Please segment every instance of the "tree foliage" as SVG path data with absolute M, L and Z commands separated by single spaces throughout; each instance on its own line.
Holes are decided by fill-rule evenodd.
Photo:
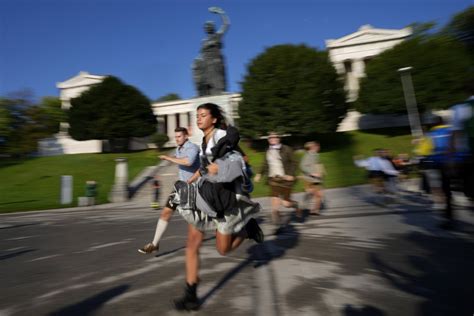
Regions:
M 445 27 L 441 32 L 454 38 L 464 44 L 468 49 L 472 53 L 474 53 L 474 5 L 455 15 Z
M 65 112 L 61 107 L 61 100 L 56 97 L 49 96 L 42 98 L 40 104 L 42 120 L 47 134 L 53 134 L 59 132 L 59 126 L 61 122 L 67 122 L 67 116 Z
M 71 107 L 69 111 L 69 121 L 70 127 L 69 132 L 72 137 L 77 140 L 103 139 L 108 140 L 112 150 L 117 150 L 115 144 L 125 144 L 125 150 L 127 150 L 128 139 L 132 137 L 143 137 L 153 134 L 156 130 L 157 121 L 153 113 L 149 99 L 138 90 L 132 86 L 124 84 L 120 79 L 110 76 L 105 79 L 99 84 L 84 92 L 78 97 L 71 100 Z
M 271 130 L 296 135 L 305 135 L 317 132 L 326 132 L 335 131 L 339 122 L 346 111 L 345 97 L 342 84 L 338 78 L 335 70 L 329 61 L 327 53 L 318 51 L 304 45 L 278 45 L 269 48 L 250 62 L 242 86 L 242 101 L 239 107 L 239 127 L 242 134 L 253 138 L 266 133 Z
M 152 142 L 156 145 L 158 149 L 161 149 L 169 140 L 169 138 L 167 134 L 159 133 L 155 133 L 152 137 Z
M 413 67 L 412 78 L 418 106 L 420 111 L 427 109 L 444 109 L 465 98 L 467 80 L 472 77 L 472 59 L 460 43 L 449 40 L 441 36 L 435 35 L 431 36 L 418 36 L 403 42 L 395 47 L 380 54 L 370 61 L 366 68 L 366 77 L 361 80 L 360 84 L 359 97 L 355 105 L 357 110 L 363 113 L 381 114 L 386 113 L 406 113 L 405 101 L 400 76 L 397 69 L 409 66 Z
M 9 107 L 8 100 L 3 98 L 0 98 L 0 137 L 2 138 L 1 142 L 6 142 L 7 137 L 8 138 L 12 131 L 12 121 L 13 119 L 11 111 Z
M 16 157 L 23 156 L 37 151 L 38 143 L 40 139 L 48 137 L 57 132 L 59 128 L 59 123 L 64 120 L 64 114 L 61 109 L 61 104 L 59 99 L 55 97 L 44 97 L 38 105 L 32 102 L 30 92 L 20 91 L 12 94 L 8 97 L 0 99 L 0 153 L 5 154 L 12 155 Z
M 176 93 L 169 93 L 165 95 L 158 98 L 157 98 L 155 102 L 164 102 L 168 101 L 181 100 L 181 97 Z

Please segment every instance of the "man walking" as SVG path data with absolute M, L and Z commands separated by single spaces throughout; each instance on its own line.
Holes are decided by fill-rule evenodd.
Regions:
M 296 163 L 293 154 L 293 150 L 288 146 L 281 143 L 281 136 L 274 132 L 270 132 L 268 136 L 269 149 L 266 152 L 264 162 L 260 172 L 254 178 L 255 182 L 259 182 L 262 176 L 267 176 L 271 192 L 271 214 L 273 223 L 278 227 L 276 234 L 280 233 L 282 230 L 280 219 L 279 208 L 282 203 L 286 207 L 294 207 L 297 217 L 301 218 L 302 215 L 296 201 L 291 200 L 291 194 L 292 188 L 295 182 Z
M 173 157 L 166 155 L 160 155 L 159 158 L 165 160 L 178 164 L 179 172 L 179 180 L 183 181 L 187 181 L 196 171 L 199 167 L 199 146 L 190 142 L 188 138 L 189 137 L 187 129 L 183 127 L 179 127 L 175 129 L 175 140 L 177 145 L 176 149 L 175 156 Z
M 186 128 L 182 127 L 175 128 L 175 139 L 177 146 L 175 156 L 173 157 L 165 155 L 160 155 L 159 158 L 165 160 L 178 164 L 179 172 L 179 180 L 187 182 L 199 168 L 200 164 L 199 157 L 199 147 L 188 140 L 188 132 Z M 158 250 L 158 244 L 167 227 L 169 221 L 172 215 L 173 210 L 169 207 L 165 207 L 162 212 L 158 221 L 154 236 L 153 241 L 138 249 L 139 253 L 148 254 Z

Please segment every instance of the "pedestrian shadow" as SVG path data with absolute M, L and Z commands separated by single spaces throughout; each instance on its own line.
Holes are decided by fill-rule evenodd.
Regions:
M 262 244 L 253 246 L 248 249 L 248 252 L 254 263 L 254 267 L 257 268 L 266 265 L 272 261 L 285 255 L 286 251 L 289 249 L 296 247 L 299 241 L 299 233 L 289 221 L 285 226 L 282 226 L 276 238 L 272 240 L 264 241 Z
M 396 260 L 399 264 L 394 264 L 390 254 L 385 254 L 381 252 L 369 254 L 369 262 L 373 268 L 378 271 L 381 276 L 397 289 L 406 293 L 423 298 L 417 310 L 420 315 L 470 315 L 474 309 L 473 297 L 474 293 L 472 285 L 474 281 L 474 271 L 472 267 L 474 263 L 474 243 L 461 238 L 452 236 L 439 236 L 417 232 L 399 236 L 385 242 L 387 249 L 394 249 L 399 241 L 408 240 L 412 246 L 412 251 L 406 255 L 405 260 Z
M 273 260 L 282 257 L 288 249 L 295 247 L 298 243 L 299 239 L 299 234 L 289 221 L 282 229 L 280 234 L 273 240 L 266 240 L 262 243 L 251 246 L 247 251 L 248 257 L 223 276 L 209 291 L 200 298 L 200 305 L 203 305 L 207 301 L 245 268 L 252 264 L 254 268 L 258 268 L 269 263 Z
M 171 250 L 160 253 L 154 256 L 156 257 L 160 257 L 175 253 L 186 248 L 185 244 L 184 246 L 179 247 Z M 216 237 L 214 236 L 213 236 L 203 239 L 203 242 L 205 242 L 216 239 Z
M 72 316 L 79 315 L 84 316 L 93 314 L 101 307 L 107 302 L 116 297 L 126 292 L 130 286 L 128 285 L 122 285 L 115 287 L 99 293 L 75 304 L 73 304 L 52 312 L 47 315 L 54 316 Z
M 349 304 L 344 307 L 343 311 L 343 315 L 346 316 L 384 316 L 385 314 L 379 309 L 372 306 L 370 306 L 364 305 L 363 307 L 359 308 L 354 307 L 350 304 Z
M 251 257 L 248 257 L 238 265 L 235 267 L 230 271 L 222 278 L 218 281 L 216 285 L 211 288 L 205 295 L 200 298 L 200 305 L 202 305 L 220 289 L 224 287 L 228 282 L 230 280 L 246 267 L 254 261 Z
M 431 202 L 431 201 L 429 198 L 416 193 L 409 192 L 405 192 L 405 193 L 403 196 L 404 199 L 410 202 L 419 204 L 423 205 L 427 207 L 430 206 Z
M 129 199 L 133 199 L 134 197 L 141 189 L 143 187 L 148 183 L 148 181 L 152 180 L 154 178 L 151 176 L 145 176 L 139 181 L 135 184 L 134 185 L 130 185 L 127 187 L 128 193 L 128 197 Z
M 0 227 L 0 230 L 9 229 L 13 229 L 21 227 L 37 225 L 39 225 L 39 223 L 30 223 L 26 224 L 19 224 L 13 225 L 2 227 Z
M 29 249 L 27 250 L 23 250 L 7 254 L 3 255 L 0 255 L 0 260 L 4 260 L 16 257 L 30 252 L 36 251 L 36 249 Z
M 376 211 L 372 211 L 365 213 L 357 213 L 345 215 L 326 216 L 323 218 L 328 218 L 370 216 L 394 214 L 401 216 L 405 224 L 429 231 L 430 233 L 439 234 L 440 230 L 439 226 L 442 222 L 444 215 L 440 210 L 440 212 L 432 210 L 428 199 L 415 193 L 402 195 L 396 198 L 396 200 L 389 203 L 383 202 L 374 202 L 373 199 L 376 195 L 370 194 L 368 190 L 361 187 L 354 187 L 349 189 L 350 195 L 358 196 L 359 200 L 377 207 L 381 210 Z M 453 222 L 454 232 L 462 232 L 470 234 L 474 234 L 474 225 L 456 218 Z M 417 213 L 424 213 L 424 217 L 414 216 Z M 351 209 L 359 208 L 364 206 L 351 206 Z M 455 215 L 456 210 L 453 211 Z M 451 233 L 447 231 L 445 233 Z

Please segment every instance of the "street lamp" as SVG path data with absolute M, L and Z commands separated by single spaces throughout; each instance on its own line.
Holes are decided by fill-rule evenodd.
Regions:
M 399 74 L 400 73 L 408 115 L 411 131 L 413 137 L 418 138 L 422 136 L 423 134 L 419 115 L 417 105 L 411 74 L 412 67 L 405 67 L 398 69 Z

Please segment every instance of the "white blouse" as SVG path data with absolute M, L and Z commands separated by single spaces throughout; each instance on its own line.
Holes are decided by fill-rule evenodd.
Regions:
M 212 157 L 212 152 L 211 150 L 217 143 L 220 139 L 226 136 L 226 131 L 221 129 L 215 129 L 213 133 L 213 135 L 208 141 L 205 153 L 203 155 L 202 149 L 202 145 L 200 148 L 200 156 L 204 155 L 207 157 L 208 161 L 211 161 L 213 156 Z

